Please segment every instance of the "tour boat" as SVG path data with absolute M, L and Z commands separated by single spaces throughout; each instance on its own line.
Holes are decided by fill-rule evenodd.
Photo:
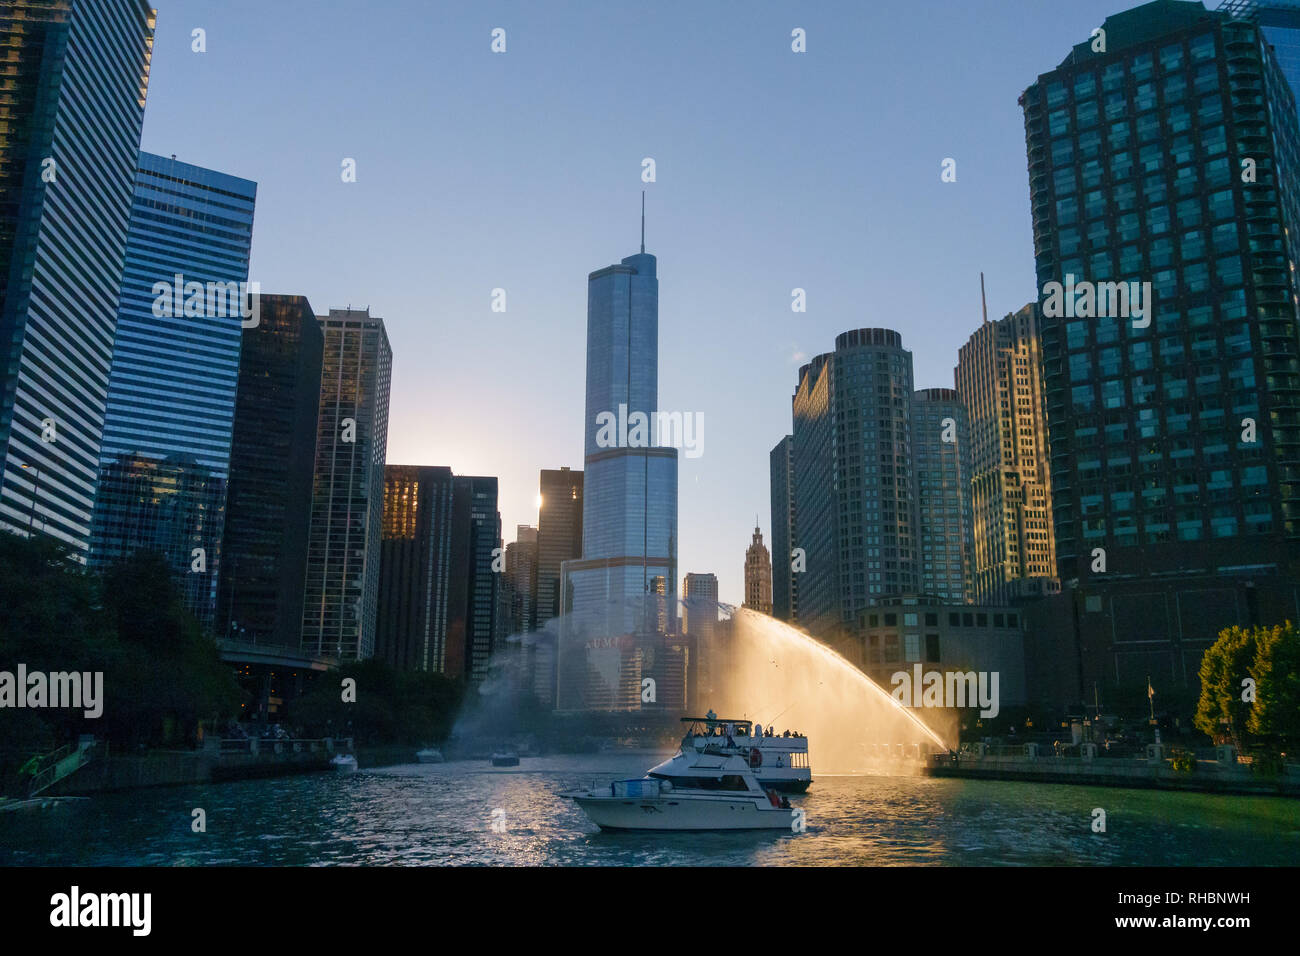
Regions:
M 440 750 L 436 748 L 427 748 L 417 752 L 416 756 L 419 763 L 440 763 L 444 762 L 444 758 Z
M 358 766 L 356 757 L 350 754 L 340 753 L 331 760 L 331 765 L 335 771 L 342 773 L 352 773 L 357 771 Z
M 496 752 L 492 754 L 490 759 L 493 766 L 502 767 L 518 766 L 520 762 L 519 756 L 514 751 L 508 751 L 504 752 Z
M 749 747 L 730 746 L 725 739 L 683 749 L 672 759 L 652 769 L 644 779 L 615 781 L 609 787 L 567 792 L 563 795 L 574 800 L 593 822 L 604 830 L 711 830 L 796 829 L 797 812 L 775 790 L 762 788 L 749 764 Z
M 689 725 L 681 745 L 683 750 L 701 750 L 710 743 L 726 742 L 729 728 L 734 746 L 746 752 L 752 769 L 761 787 L 787 793 L 804 793 L 812 783 L 807 737 L 803 735 L 789 736 L 754 736 L 755 727 L 752 721 L 711 717 L 684 717 L 681 722 Z

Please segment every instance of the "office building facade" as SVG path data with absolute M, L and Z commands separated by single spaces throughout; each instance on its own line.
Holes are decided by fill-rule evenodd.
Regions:
M 171 568 L 189 608 L 206 630 L 213 627 L 243 326 L 260 320 L 256 297 L 245 297 L 257 185 L 251 181 L 142 151 L 139 156 L 100 452 L 100 476 L 92 526 L 91 564 L 103 568 L 141 549 L 161 553 Z
M 561 568 L 565 561 L 580 558 L 582 553 L 584 472 L 563 467 L 559 469 L 545 469 L 540 472 L 539 491 L 541 501 L 537 534 L 537 558 L 533 614 L 528 623 L 529 630 L 539 630 L 560 614 L 563 606 L 561 591 Z
M 0 530 L 49 535 L 70 548 L 82 561 L 88 556 L 110 370 L 155 23 L 154 9 L 140 0 L 13 0 L 0 8 L 0 33 L 7 49 L 6 92 L 0 105 L 0 339 Z
M 366 310 L 335 309 L 320 318 L 324 341 L 302 638 L 304 652 L 341 661 L 370 658 L 374 652 L 380 560 L 381 527 L 392 355 L 383 321 Z
M 1104 50 L 1088 39 L 1023 93 L 1037 275 L 1044 393 L 1050 439 L 1051 490 L 1057 564 L 1080 652 L 1079 697 L 1095 682 L 1137 687 L 1150 676 L 1176 688 L 1194 686 L 1202 652 L 1225 625 L 1280 621 L 1297 613 L 1295 554 L 1300 531 L 1300 335 L 1297 322 L 1294 238 L 1300 218 L 1296 172 L 1300 154 L 1295 98 L 1258 23 L 1208 11 L 1199 3 L 1159 0 L 1106 19 Z M 1100 283 L 1122 283 L 1099 296 Z
M 911 354 L 903 348 L 901 336 L 893 330 L 864 328 L 837 335 L 835 352 L 819 355 L 800 369 L 793 404 L 792 446 L 795 523 L 794 540 L 806 562 L 806 570 L 799 572 L 799 624 L 825 640 L 856 631 L 858 613 L 872 597 L 916 591 L 917 520 L 913 498 L 911 415 L 914 388 Z
M 261 295 L 259 324 L 243 332 L 233 432 L 217 605 L 217 634 L 225 642 L 276 646 L 297 651 L 300 644 L 312 499 L 324 335 L 308 301 L 303 296 Z
M 793 436 L 787 434 L 770 452 L 770 487 L 773 554 L 773 617 L 790 622 L 798 621 L 798 573 L 795 569 L 794 543 L 795 517 L 793 466 Z
M 973 542 L 971 550 L 972 600 L 982 604 L 1002 604 L 1058 592 L 1046 424 L 1035 307 L 1032 303 L 1002 319 L 984 323 L 961 348 L 955 374 L 957 393 L 969 416 L 970 481 L 969 492 L 973 523 Z
M 964 603 L 970 600 L 971 590 L 969 555 L 972 547 L 969 487 L 970 467 L 969 461 L 970 445 L 967 414 L 954 389 L 928 388 L 915 391 L 913 396 L 911 453 L 915 490 L 917 532 L 918 536 L 917 575 L 921 592 L 951 603 Z

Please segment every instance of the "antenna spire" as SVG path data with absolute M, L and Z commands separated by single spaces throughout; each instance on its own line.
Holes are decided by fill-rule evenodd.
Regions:
M 641 254 L 645 254 L 645 190 L 642 190 L 641 230 L 641 245 L 640 250 Z
M 985 293 L 984 274 L 981 270 L 980 276 L 981 282 L 981 297 L 983 313 L 983 320 L 984 324 L 988 324 L 987 307 Z

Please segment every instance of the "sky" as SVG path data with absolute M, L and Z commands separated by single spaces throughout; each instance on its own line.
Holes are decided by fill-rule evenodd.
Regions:
M 657 256 L 659 284 L 659 408 L 703 417 L 702 455 L 679 458 L 679 571 L 717 573 L 723 602 L 742 602 L 744 557 L 756 516 L 770 548 L 769 452 L 789 429 L 797 369 L 852 327 L 892 327 L 913 355 L 916 387 L 952 387 L 957 351 L 981 321 L 980 272 L 985 272 L 989 316 L 997 318 L 1036 298 L 1021 94 L 1126 0 L 998 0 L 814 3 L 702 0 L 485 2 L 424 0 L 154 0 L 158 13 L 142 148 L 258 182 L 250 277 L 265 293 L 305 294 L 317 312 L 363 306 L 384 319 L 394 353 L 387 462 L 449 466 L 458 474 L 498 476 L 504 541 L 513 541 L 517 524 L 536 524 L 539 469 L 582 466 L 587 274 L 639 251 L 641 189 L 646 189 L 646 250 Z M 806 312 L 791 311 L 794 288 L 805 289 Z M 806 31 L 806 53 L 791 51 L 795 28 Z M 940 181 L 946 158 L 956 160 L 956 182 Z M 495 28 L 505 29 L 506 52 L 491 52 Z M 505 312 L 492 311 L 493 289 L 505 289 Z M 355 160 L 356 182 L 343 182 L 343 160 Z M 655 182 L 641 181 L 646 157 L 655 160 Z M 205 52 L 194 52 L 193 30 L 205 30 Z

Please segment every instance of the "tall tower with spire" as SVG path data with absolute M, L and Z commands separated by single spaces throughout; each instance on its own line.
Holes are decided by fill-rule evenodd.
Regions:
M 745 596 L 744 607 L 770 616 L 772 612 L 772 565 L 770 553 L 763 542 L 763 538 L 756 515 L 756 524 L 751 543 L 746 552 L 744 573 L 745 585 Z
M 581 558 L 563 563 L 561 609 L 564 616 L 560 655 L 568 653 L 575 678 L 607 668 L 590 660 L 590 652 L 622 640 L 676 631 L 678 449 L 656 446 L 658 411 L 658 285 L 655 256 L 644 252 L 644 199 L 643 195 L 641 252 L 588 275 L 586 398 L 584 426 L 584 484 Z M 626 662 L 609 662 L 611 685 L 627 667 Z M 618 701 L 599 702 L 585 693 L 582 706 L 618 706 Z M 561 673 L 561 697 L 577 707 Z M 573 657 L 585 656 L 585 667 L 579 667 Z

